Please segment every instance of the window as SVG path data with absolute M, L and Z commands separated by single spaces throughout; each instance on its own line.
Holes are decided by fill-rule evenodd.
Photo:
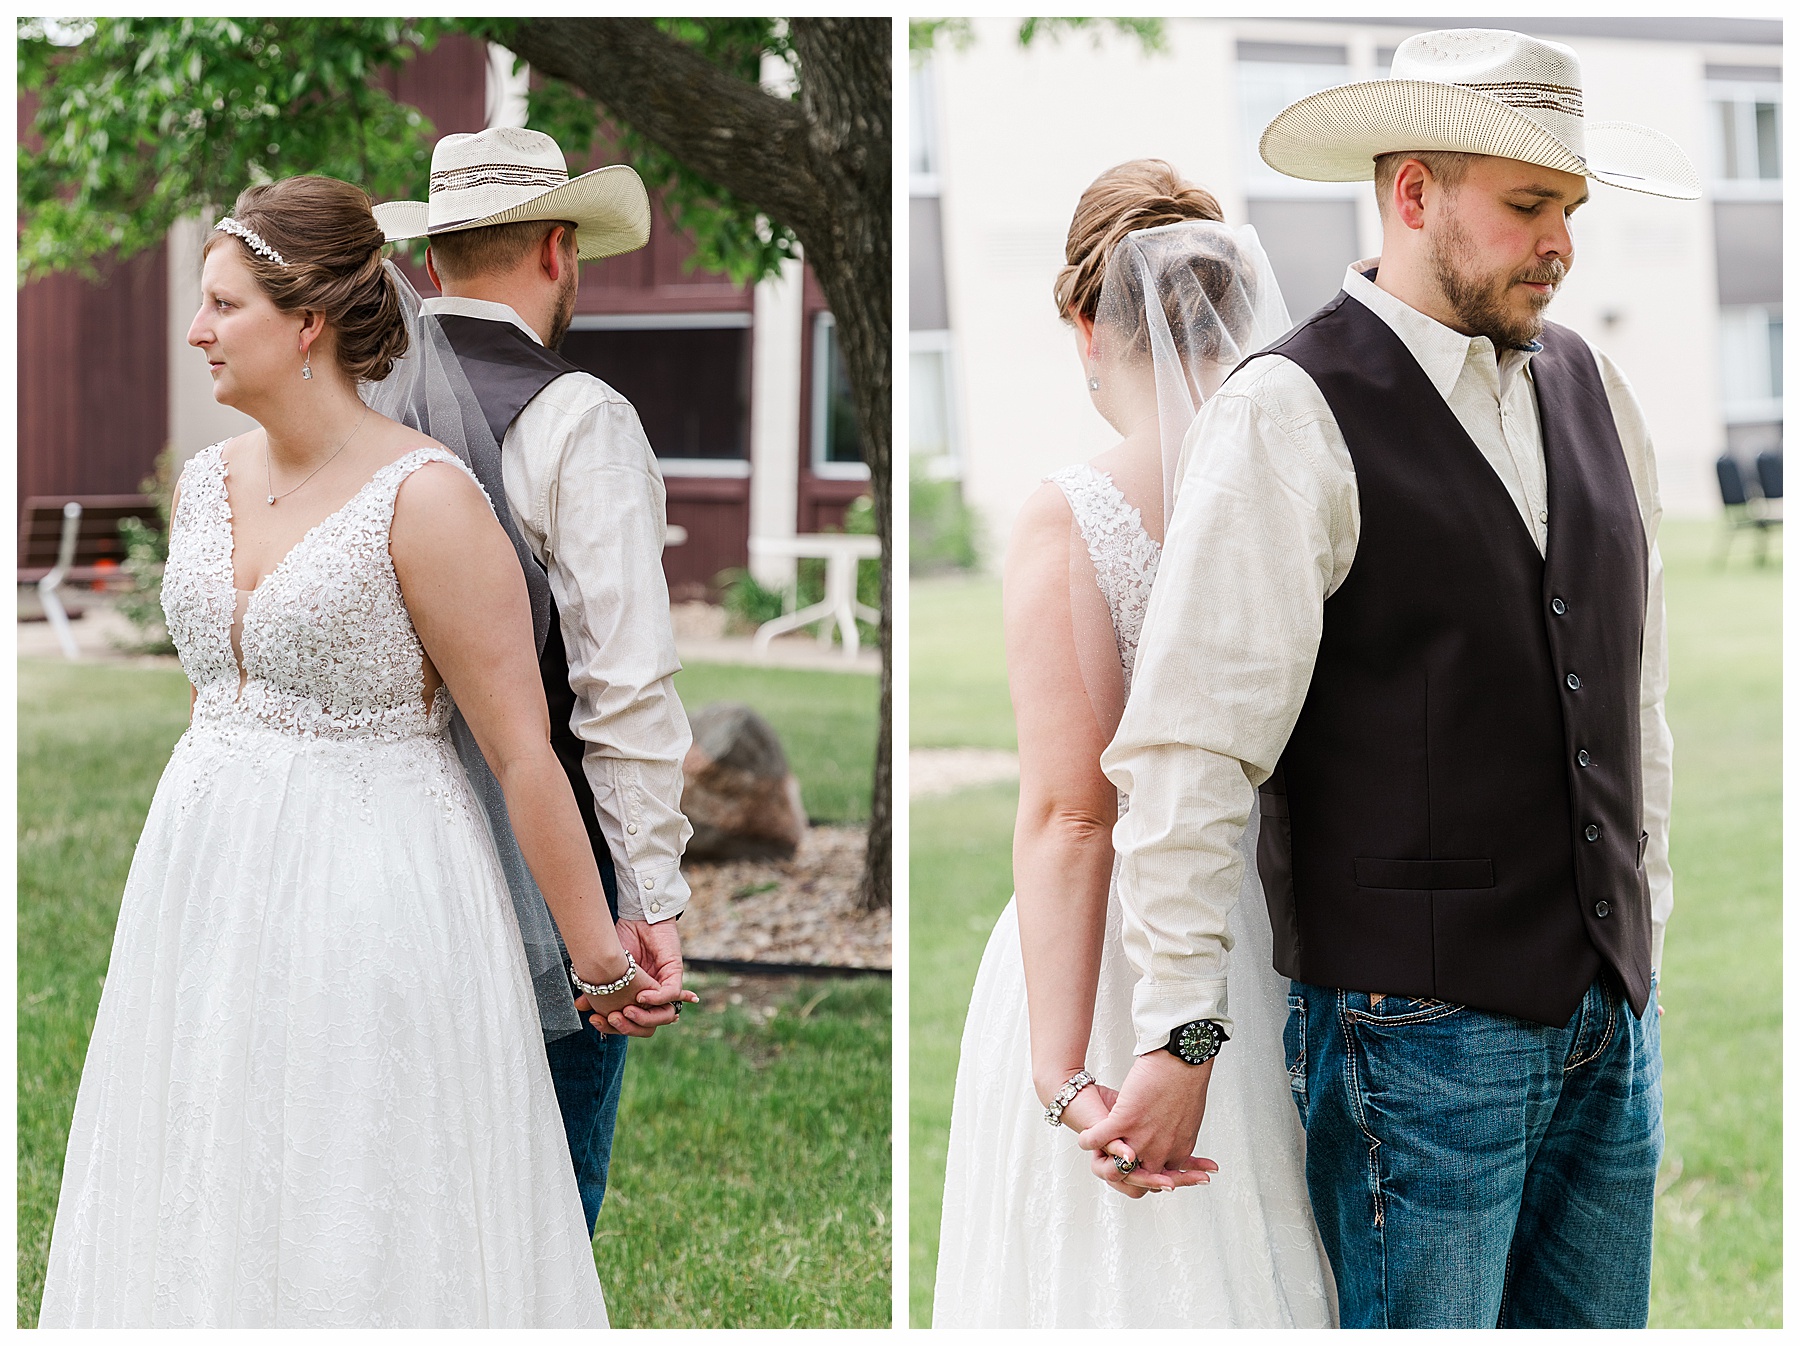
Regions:
M 952 479 L 961 473 L 957 454 L 953 398 L 954 340 L 950 322 L 941 203 L 942 184 L 935 121 L 935 86 L 930 59 L 915 64 L 911 73 L 909 168 L 909 454 L 925 474 L 935 479 Z
M 811 430 L 812 446 L 811 469 L 816 476 L 842 478 L 865 478 L 869 475 L 850 382 L 835 331 L 835 320 L 829 312 L 816 314 L 813 329 L 813 348 Z
M 1355 79 L 1347 49 L 1343 46 L 1241 41 L 1237 44 L 1237 71 L 1248 222 L 1256 229 L 1293 317 L 1302 317 L 1329 300 L 1340 289 L 1345 267 L 1361 255 L 1356 201 L 1362 184 L 1309 182 L 1284 176 L 1263 162 L 1258 146 L 1263 129 L 1284 108 L 1308 94 Z
M 917 179 L 935 177 L 937 172 L 933 82 L 929 60 L 915 62 L 911 67 L 909 82 L 909 174 L 914 179 L 913 194 L 919 194 L 921 185 Z
M 911 333 L 909 368 L 909 451 L 927 474 L 941 479 L 957 475 L 957 462 L 952 427 L 951 364 L 951 334 L 945 331 Z
M 1711 170 L 1716 190 L 1730 196 L 1778 197 L 1781 174 L 1781 71 L 1774 67 L 1707 66 L 1707 90 L 1712 156 Z
M 1351 195 L 1354 184 L 1307 184 L 1278 173 L 1263 161 L 1257 146 L 1264 128 L 1283 108 L 1307 95 L 1332 86 L 1349 82 L 1353 77 L 1346 49 L 1338 46 L 1256 42 L 1237 43 L 1237 72 L 1246 184 L 1250 193 L 1260 195 L 1271 189 L 1284 195 L 1321 193 L 1342 196 Z
M 1782 417 L 1782 373 L 1783 327 L 1780 305 L 1740 305 L 1720 309 L 1721 391 L 1727 425 L 1781 421 Z
M 563 356 L 607 383 L 632 403 L 664 471 L 669 475 L 749 476 L 748 433 L 750 314 L 740 313 L 578 315 L 560 350 Z

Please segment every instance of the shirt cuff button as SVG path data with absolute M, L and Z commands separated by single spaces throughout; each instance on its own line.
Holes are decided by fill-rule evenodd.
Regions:
M 660 913 L 662 907 L 660 901 L 656 902 L 652 902 L 650 906 L 650 911 L 653 913 Z
M 654 889 L 654 878 L 644 878 L 642 885 L 645 890 L 650 890 Z
M 627 834 L 634 835 L 638 832 L 638 826 L 634 823 L 628 823 L 625 829 Z

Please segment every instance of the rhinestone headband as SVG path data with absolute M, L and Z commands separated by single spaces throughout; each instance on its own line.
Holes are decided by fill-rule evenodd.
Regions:
M 242 240 L 251 250 L 281 266 L 288 265 L 282 255 L 255 232 L 234 218 L 227 216 L 217 222 L 213 228 L 232 234 Z

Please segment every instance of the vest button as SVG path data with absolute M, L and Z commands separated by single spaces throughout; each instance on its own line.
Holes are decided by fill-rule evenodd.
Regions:
M 1577 690 L 1581 687 L 1581 682 L 1578 676 L 1573 673 L 1567 674 L 1566 685 L 1572 690 Z
M 1594 824 L 1589 824 L 1586 828 L 1584 834 L 1587 841 L 1594 842 L 1598 840 L 1600 836 L 1600 828 Z
M 1596 903 L 1594 907 L 1595 916 L 1602 919 L 1606 918 L 1610 913 L 1610 904 L 1603 900 Z
M 1584 749 L 1578 751 L 1576 759 L 1579 766 L 1585 768 L 1591 764 L 1591 759 L 1589 753 Z
M 1566 604 L 1560 597 L 1556 597 L 1551 600 L 1550 606 L 1553 612 L 1559 616 L 1565 614 L 1566 610 Z

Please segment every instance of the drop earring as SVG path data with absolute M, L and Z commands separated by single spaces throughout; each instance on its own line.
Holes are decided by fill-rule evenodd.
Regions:
M 310 367 L 310 353 L 306 352 L 304 358 L 303 366 L 300 377 L 304 380 L 310 380 L 314 377 Z

